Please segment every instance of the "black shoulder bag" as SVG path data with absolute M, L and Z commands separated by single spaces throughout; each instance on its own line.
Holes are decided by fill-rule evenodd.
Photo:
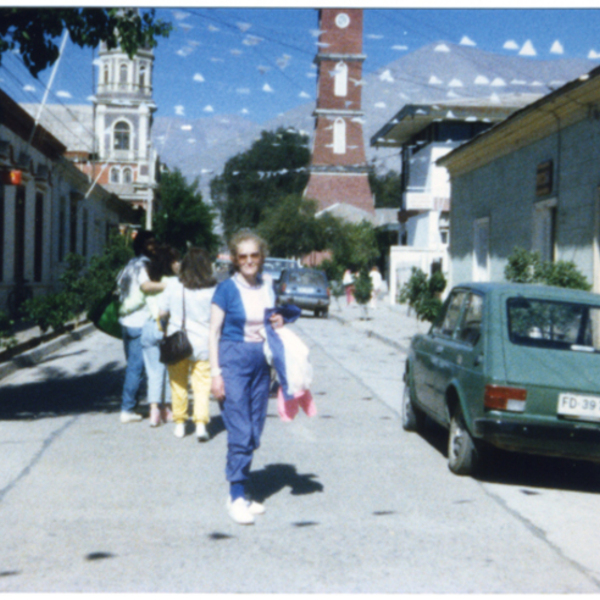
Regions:
M 170 366 L 192 356 L 193 350 L 191 344 L 185 331 L 185 287 L 183 287 L 182 294 L 183 310 L 182 329 L 168 336 L 165 336 L 160 343 L 160 362 Z

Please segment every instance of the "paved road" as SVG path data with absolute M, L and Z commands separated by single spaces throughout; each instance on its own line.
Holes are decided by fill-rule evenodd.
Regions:
M 403 353 L 349 324 L 305 317 L 295 327 L 310 346 L 315 375 L 313 390 L 320 414 L 311 420 L 301 413 L 291 424 L 281 422 L 272 403 L 262 446 L 256 456 L 252 482 L 256 495 L 265 499 L 267 513 L 251 528 L 231 523 L 223 507 L 227 490 L 223 475 L 226 441 L 216 403 L 211 403 L 213 440 L 200 446 L 191 435 L 178 441 L 169 426 L 151 430 L 146 423 L 122 425 L 118 422 L 119 390 L 124 366 L 119 342 L 97 333 L 0 382 L 0 592 L 40 592 L 446 592 L 599 592 L 600 562 L 596 555 L 598 485 L 591 470 L 557 462 L 503 461 L 485 482 L 451 475 L 445 465 L 443 432 L 431 426 L 424 436 L 402 433 L 398 419 Z M 375 319 L 392 317 L 381 307 Z

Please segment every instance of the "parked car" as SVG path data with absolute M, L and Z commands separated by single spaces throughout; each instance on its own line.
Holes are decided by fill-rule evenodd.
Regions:
M 266 273 L 272 277 L 275 286 L 279 281 L 282 271 L 287 268 L 292 269 L 298 267 L 297 261 L 290 259 L 277 258 L 271 257 L 266 257 L 263 266 L 263 273 Z
M 600 462 L 600 296 L 586 292 L 539 285 L 488 283 L 474 283 L 457 286 L 451 291 L 438 317 L 427 334 L 418 334 L 412 339 L 405 368 L 405 389 L 402 401 L 402 425 L 408 431 L 421 429 L 425 415 L 449 430 L 448 447 L 449 470 L 457 474 L 471 474 L 481 467 L 486 450 L 491 446 L 511 451 Z
M 283 269 L 277 288 L 277 305 L 294 304 L 302 309 L 313 310 L 315 316 L 327 317 L 330 300 L 330 291 L 327 278 L 324 272 L 319 270 L 303 268 Z

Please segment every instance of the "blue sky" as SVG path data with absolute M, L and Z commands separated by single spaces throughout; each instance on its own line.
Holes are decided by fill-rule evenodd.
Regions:
M 155 52 L 154 97 L 158 107 L 158 114 L 193 119 L 209 116 L 239 114 L 260 124 L 315 97 L 316 81 L 313 60 L 317 50 L 318 12 L 311 8 L 216 8 L 186 6 L 172 9 L 157 8 L 157 16 L 173 23 L 174 29 L 169 39 L 160 40 Z M 592 58 L 600 63 L 600 10 L 587 8 L 575 9 L 452 9 L 432 8 L 418 9 L 364 9 L 364 72 L 373 72 L 406 54 L 430 43 L 442 40 L 458 44 L 462 43 L 500 54 L 520 54 L 532 60 L 558 60 L 562 58 Z M 91 50 L 82 50 L 68 42 L 47 102 L 82 103 L 93 93 L 96 71 Z M 0 68 L 0 86 L 18 102 L 40 102 L 52 70 L 42 73 L 38 82 L 29 76 L 17 56 L 7 56 Z

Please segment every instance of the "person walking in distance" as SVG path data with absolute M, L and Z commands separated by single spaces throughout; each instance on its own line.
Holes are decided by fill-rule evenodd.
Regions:
M 135 237 L 133 243 L 134 258 L 129 261 L 118 277 L 117 284 L 121 304 L 119 321 L 121 325 L 125 355 L 127 360 L 122 396 L 120 419 L 121 423 L 128 423 L 142 420 L 142 416 L 134 410 L 138 401 L 137 397 L 142 381 L 144 373 L 144 367 L 141 338 L 142 328 L 151 315 L 146 304 L 144 294 L 141 289 L 142 284 L 151 283 L 146 268 L 147 264 L 155 253 L 156 243 L 153 232 L 140 229 Z M 161 286 L 156 283 L 158 292 Z
M 271 277 L 260 273 L 266 254 L 266 244 L 260 237 L 247 229 L 235 234 L 230 243 L 230 253 L 235 273 L 218 285 L 212 301 L 210 329 L 210 359 L 212 382 L 211 388 L 213 395 L 221 402 L 221 410 L 227 433 L 228 447 L 226 465 L 226 477 L 229 483 L 229 494 L 226 505 L 229 515 L 236 523 L 247 525 L 254 523 L 255 516 L 266 512 L 263 505 L 246 497 L 246 485 L 249 475 L 253 454 L 259 445 L 266 418 L 270 384 L 270 369 L 264 356 L 262 330 L 265 324 L 265 309 L 274 308 L 275 299 Z M 274 328 L 283 326 L 283 316 L 274 313 L 269 319 Z
M 211 383 L 209 361 L 209 327 L 211 311 L 211 301 L 215 290 L 216 280 L 213 274 L 210 258 L 206 250 L 198 248 L 190 248 L 182 260 L 179 277 L 170 279 L 164 292 L 159 301 L 159 317 L 168 321 L 166 334 L 170 335 L 179 330 L 184 329 L 194 351 L 191 356 L 176 363 L 168 365 L 175 436 L 182 439 L 185 435 L 185 425 L 188 418 L 188 382 L 190 378 L 193 395 L 193 416 L 197 441 L 208 441 L 209 434 L 206 428 L 210 420 L 209 409 L 209 399 Z

